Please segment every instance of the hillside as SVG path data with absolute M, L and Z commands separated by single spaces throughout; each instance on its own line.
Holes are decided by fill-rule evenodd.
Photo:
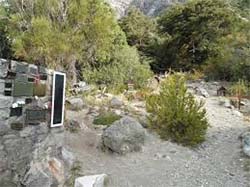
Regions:
M 126 14 L 126 10 L 130 7 L 133 6 L 137 7 L 143 12 L 147 15 L 152 16 L 158 15 L 159 13 L 167 7 L 172 5 L 172 4 L 180 2 L 184 2 L 186 0 L 107 0 L 113 8 L 114 8 L 118 15 L 118 17 L 124 16 Z

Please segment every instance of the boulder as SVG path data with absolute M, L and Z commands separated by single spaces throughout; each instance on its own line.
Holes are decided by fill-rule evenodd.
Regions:
M 81 110 L 86 106 L 82 98 L 70 98 L 65 101 L 68 103 L 68 107 L 71 111 L 72 110 L 76 111 Z
M 250 157 L 250 132 L 248 132 L 244 134 L 243 133 L 242 138 L 243 152 L 244 154 Z
M 123 154 L 130 152 L 137 151 L 141 150 L 141 148 L 144 142 L 146 134 L 145 130 L 139 122 L 133 118 L 129 117 L 123 117 L 123 118 L 115 122 L 109 127 L 104 131 L 102 135 L 103 147 L 108 149 L 116 153 Z
M 122 100 L 118 99 L 117 97 L 113 97 L 110 102 L 111 107 L 115 107 L 114 108 L 123 106 L 123 104 L 124 104 Z
M 108 178 L 109 177 L 105 174 L 100 174 L 102 175 L 95 175 L 87 176 L 76 178 L 74 187 L 104 187 L 106 185 Z

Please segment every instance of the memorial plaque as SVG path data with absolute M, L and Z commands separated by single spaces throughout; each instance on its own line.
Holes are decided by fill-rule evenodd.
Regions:
M 18 107 L 16 108 L 11 108 L 10 115 L 10 117 L 15 116 L 21 116 L 23 111 L 23 108 L 22 107 Z
M 31 104 L 33 100 L 32 98 L 26 98 L 25 100 L 25 104 Z
M 17 81 L 24 82 L 28 82 L 28 76 L 24 74 L 16 74 L 15 80 Z
M 45 122 L 46 120 L 46 110 L 44 109 L 38 108 L 35 108 L 31 109 L 26 109 L 26 124 L 37 124 L 37 123 L 39 124 L 41 122 Z
M 13 81 L 9 79 L 7 79 L 5 80 L 4 91 L 4 95 L 7 96 L 12 96 L 13 86 Z
M 22 82 L 14 80 L 16 81 L 14 81 L 13 96 L 17 97 L 20 96 L 33 96 L 33 83 L 26 82 Z
M 51 127 L 63 126 L 64 114 L 65 94 L 66 77 L 66 73 L 54 72 L 53 77 L 53 82 L 52 101 L 52 106 L 51 123 Z

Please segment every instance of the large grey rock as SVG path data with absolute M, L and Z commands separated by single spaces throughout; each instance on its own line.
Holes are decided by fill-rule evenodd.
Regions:
M 82 98 L 68 98 L 67 100 L 68 106 L 70 110 L 74 110 L 77 111 L 82 109 L 86 106 Z
M 130 117 L 125 117 L 115 122 L 109 127 L 104 131 L 102 136 L 103 146 L 114 152 L 121 154 L 123 154 L 134 151 L 139 151 L 141 148 L 144 142 L 146 133 L 145 130 L 138 121 Z
M 100 175 L 95 175 L 87 176 L 76 178 L 74 187 L 104 187 L 107 181 L 108 177 L 106 174 L 102 174 Z
M 250 132 L 248 132 L 242 135 L 242 140 L 243 150 L 244 154 L 250 157 Z

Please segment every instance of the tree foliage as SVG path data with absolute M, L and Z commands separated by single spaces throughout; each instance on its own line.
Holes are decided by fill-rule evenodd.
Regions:
M 11 23 L 9 27 L 9 31 L 13 40 L 13 49 L 17 58 L 31 62 L 36 62 L 39 64 L 45 64 L 51 66 L 68 70 L 73 79 L 76 80 L 76 64 L 89 64 L 95 66 L 103 62 L 109 61 L 111 52 L 121 45 L 126 45 L 126 39 L 124 34 L 121 30 L 109 6 L 101 0 L 50 0 L 46 1 L 42 0 L 29 0 L 21 2 L 17 0 L 7 0 L 12 13 L 11 18 Z
M 145 52 L 147 47 L 152 43 L 156 36 L 157 30 L 156 26 L 156 22 L 151 18 L 150 18 L 145 15 L 139 10 L 135 8 L 131 8 L 128 12 L 128 14 L 120 20 L 120 25 L 122 29 L 125 33 L 127 37 L 128 44 L 132 46 L 136 46 L 140 51 L 144 51 Z
M 230 34 L 234 27 L 234 25 L 239 19 L 225 1 L 217 0 L 197 0 L 195 1 L 190 1 L 184 4 L 180 4 L 172 7 L 171 9 L 166 11 L 159 19 L 159 25 L 162 35 L 166 37 L 165 41 L 157 50 L 157 56 L 159 60 L 155 66 L 159 70 L 165 70 L 170 67 L 178 69 L 187 70 L 199 67 L 201 65 L 209 58 L 218 54 L 218 39 L 227 35 Z
M 114 51 L 110 64 L 104 64 L 92 70 L 88 69 L 92 67 L 84 67 L 83 72 L 84 79 L 91 83 L 108 85 L 109 88 L 119 88 L 123 89 L 125 85 L 129 82 L 133 82 L 136 88 L 140 88 L 146 85 L 147 81 L 150 77 L 152 75 L 148 64 L 144 64 L 140 62 L 139 55 L 136 48 L 126 47 L 119 48 L 119 50 Z
M 0 58 L 11 58 L 12 54 L 11 47 L 10 39 L 9 39 L 7 31 L 7 27 L 9 16 L 7 10 L 7 9 L 0 1 Z

